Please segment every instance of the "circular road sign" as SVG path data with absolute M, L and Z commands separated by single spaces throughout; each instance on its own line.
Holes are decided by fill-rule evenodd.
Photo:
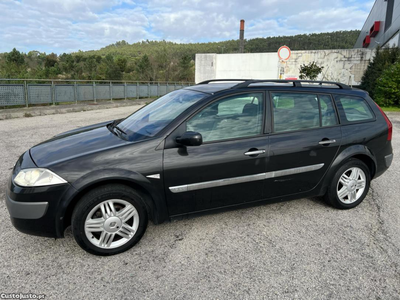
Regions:
M 285 61 L 289 59 L 291 55 L 291 51 L 289 47 L 287 46 L 281 46 L 278 50 L 278 55 L 281 60 L 285 60 Z

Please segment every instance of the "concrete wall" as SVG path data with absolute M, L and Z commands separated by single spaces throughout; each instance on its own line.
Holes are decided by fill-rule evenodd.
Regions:
M 196 66 L 195 79 L 196 83 L 210 79 L 275 79 L 279 78 L 279 69 L 281 65 L 276 52 L 271 53 L 226 54 L 196 54 Z M 299 69 L 302 64 L 306 64 L 315 61 L 317 65 L 325 67 L 317 80 L 336 81 L 352 85 L 356 85 L 360 84 L 362 76 L 370 60 L 373 56 L 373 51 L 365 49 L 347 49 L 345 50 L 325 50 L 303 51 L 293 51 L 291 56 L 287 63 L 283 64 L 284 72 L 283 78 L 292 77 L 299 78 Z
M 398 33 L 400 29 L 400 0 L 394 0 L 392 23 L 391 23 L 390 27 L 385 30 L 385 25 L 387 8 L 388 2 L 385 0 L 376 0 L 372 9 L 363 27 L 354 47 L 355 48 L 362 48 L 364 39 L 369 33 L 370 29 L 373 25 L 375 21 L 381 21 L 380 30 L 376 36 L 372 38 L 368 49 L 375 49 L 378 45 L 383 46 L 390 46 L 390 47 L 399 45 L 399 37 Z

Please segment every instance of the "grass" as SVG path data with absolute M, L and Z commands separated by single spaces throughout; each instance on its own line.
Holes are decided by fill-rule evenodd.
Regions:
M 400 112 L 400 107 L 392 107 L 394 106 L 390 107 L 382 107 L 381 105 L 382 110 L 386 112 Z

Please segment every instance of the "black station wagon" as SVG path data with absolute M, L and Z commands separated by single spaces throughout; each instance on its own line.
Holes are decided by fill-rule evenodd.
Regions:
M 120 253 L 134 246 L 143 236 L 149 219 L 156 224 L 194 214 L 236 207 L 322 195 L 332 206 L 342 209 L 353 208 L 362 202 L 368 192 L 371 180 L 383 174 L 392 162 L 392 123 L 366 92 L 333 82 L 261 80 L 209 80 L 196 85 L 172 92 L 143 107 L 126 118 L 89 126 L 64 133 L 33 147 L 21 156 L 14 167 L 7 187 L 6 202 L 14 226 L 22 232 L 43 236 L 61 238 L 69 225 L 77 242 L 84 250 L 97 255 L 110 255 Z

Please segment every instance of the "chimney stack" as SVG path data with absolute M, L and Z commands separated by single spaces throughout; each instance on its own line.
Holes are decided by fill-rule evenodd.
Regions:
M 243 19 L 241 20 L 240 21 L 240 29 L 239 46 L 239 53 L 243 53 L 244 51 L 244 25 L 245 21 Z

